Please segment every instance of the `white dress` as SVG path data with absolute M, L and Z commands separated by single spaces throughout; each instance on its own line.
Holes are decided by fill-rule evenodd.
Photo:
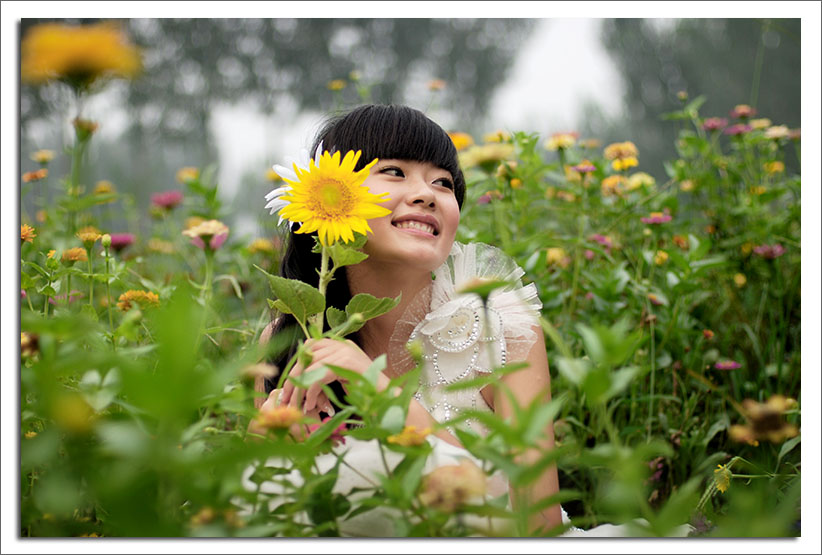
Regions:
M 497 248 L 479 243 L 463 244 L 455 243 L 448 259 L 434 274 L 432 285 L 411 302 L 396 326 L 388 354 L 390 367 L 397 373 L 414 367 L 414 362 L 405 345 L 416 340 L 422 343 L 424 362 L 416 398 L 438 422 L 446 422 L 466 410 L 491 411 L 477 387 L 451 392 L 444 390 L 448 385 L 464 380 L 471 380 L 511 361 L 524 360 L 537 337 L 534 331 L 541 306 L 534 283 L 523 287 L 520 280 L 524 272 L 510 257 Z M 359 496 L 370 496 L 370 492 L 356 490 L 375 486 L 379 482 L 373 474 L 385 472 L 377 441 L 362 441 L 347 437 L 345 444 L 335 448 L 344 458 L 346 464 L 339 466 L 334 492 L 348 495 L 352 502 Z M 342 534 L 350 536 L 391 537 L 395 533 L 390 509 L 369 511 L 340 523 Z M 458 464 L 466 458 L 482 468 L 482 462 L 465 450 L 430 434 L 426 439 L 433 448 L 422 472 L 426 474 L 441 466 Z M 479 295 L 459 292 L 475 278 L 502 280 L 511 284 L 492 292 L 487 301 L 487 312 Z M 604 525 L 588 531 L 572 527 L 562 536 L 627 536 L 630 532 L 623 526 Z M 498 472 L 488 478 L 486 496 L 496 498 L 508 492 L 507 479 Z M 336 453 L 317 456 L 316 463 L 321 473 L 331 470 L 337 461 Z M 260 492 L 274 495 L 271 506 L 279 504 L 275 496 L 283 491 L 283 485 L 274 481 L 262 483 Z M 399 464 L 404 455 L 383 449 L 389 467 Z M 487 432 L 478 422 L 469 420 L 458 424 L 483 435 Z M 258 487 L 249 479 L 255 468 L 249 467 L 243 475 L 243 484 L 251 492 Z M 487 528 L 488 519 L 466 515 L 463 520 L 469 525 L 474 521 Z M 301 483 L 301 476 L 295 471 L 285 476 L 294 486 Z M 271 458 L 266 464 L 275 466 L 283 463 Z M 566 512 L 562 510 L 563 523 L 570 523 Z

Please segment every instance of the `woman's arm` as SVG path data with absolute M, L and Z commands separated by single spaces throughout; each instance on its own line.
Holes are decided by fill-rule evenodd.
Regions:
M 533 402 L 548 403 L 551 399 L 550 375 L 543 333 L 539 325 L 534 328 L 538 338 L 525 360 L 530 366 L 506 375 L 501 380 L 502 386 L 510 389 L 519 406 L 526 407 Z M 525 491 L 511 491 L 512 502 L 516 506 L 522 503 L 532 504 L 557 493 L 559 489 L 556 465 L 551 465 L 543 473 L 536 482 Z M 541 527 L 548 531 L 562 523 L 560 506 L 556 504 L 533 515 L 529 521 L 529 529 L 534 532 Z M 549 423 L 545 428 L 543 436 L 538 442 L 538 448 L 527 451 L 521 456 L 520 463 L 527 465 L 535 464 L 548 450 L 554 449 L 554 440 L 553 423 Z M 515 419 L 515 413 L 509 396 L 504 394 L 501 387 L 494 387 L 494 412 L 505 419 Z

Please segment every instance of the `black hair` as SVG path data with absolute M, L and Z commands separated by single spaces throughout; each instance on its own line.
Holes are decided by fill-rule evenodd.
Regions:
M 312 156 L 321 142 L 324 150 L 331 152 L 363 151 L 355 169 L 359 170 L 375 158 L 428 162 L 449 172 L 453 178 L 455 196 L 459 206 L 463 203 L 465 192 L 465 179 L 459 166 L 457 151 L 450 137 L 440 126 L 416 109 L 399 105 L 364 105 L 330 119 L 321 128 L 310 151 Z M 291 229 L 285 240 L 286 248 L 281 261 L 280 276 L 300 280 L 317 287 L 321 255 L 312 251 L 316 234 L 297 234 Z M 282 315 L 273 322 L 272 337 L 279 333 L 293 334 L 290 348 L 281 353 L 275 353 L 272 361 L 281 371 L 295 352 L 298 335 L 297 324 L 292 315 Z M 351 298 L 347 277 L 343 267 L 329 284 L 326 293 L 327 305 L 343 310 Z M 276 387 L 279 375 L 265 380 L 265 389 L 267 393 Z M 352 334 L 351 340 L 359 344 L 357 334 Z

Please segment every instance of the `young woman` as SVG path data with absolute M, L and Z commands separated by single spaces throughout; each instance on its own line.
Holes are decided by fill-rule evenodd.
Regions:
M 543 335 L 537 319 L 541 306 L 533 284 L 523 287 L 519 281 L 524 272 L 500 250 L 483 244 L 463 245 L 455 242 L 466 187 L 454 145 L 443 129 L 417 110 L 401 106 L 365 105 L 330 121 L 319 133 L 312 152 L 318 147 L 331 152 L 362 151 L 356 171 L 377 157 L 364 184 L 373 194 L 388 193 L 389 200 L 380 205 L 392 210 L 389 215 L 368 221 L 372 231 L 363 250 L 369 256 L 364 262 L 338 270 L 327 291 L 328 304 L 343 309 L 353 294 L 362 293 L 392 298 L 402 294 L 399 306 L 369 322 L 347 342 L 324 339 L 307 342 L 314 358 L 308 368 L 296 364 L 290 374 L 294 376 L 330 364 L 363 373 L 379 355 L 387 354 L 388 366 L 379 377 L 378 388 L 387 388 L 389 380 L 414 366 L 405 346 L 410 340 L 421 340 L 426 358 L 419 389 L 408 407 L 406 425 L 430 429 L 467 409 L 492 411 L 506 419 L 516 418 L 511 396 L 501 393 L 506 387 L 520 406 L 551 401 L 550 378 Z M 261 408 L 287 404 L 314 416 L 334 411 L 321 389 L 321 384 L 339 385 L 340 379 L 329 370 L 324 379 L 306 391 L 287 382 L 282 390 L 275 389 L 277 378 L 257 382 L 257 388 L 269 394 Z M 319 255 L 311 252 L 313 236 L 291 232 L 280 275 L 316 285 Z M 500 376 L 498 381 L 481 389 L 446 392 L 447 384 L 472 378 L 518 360 L 529 363 L 523 369 Z M 513 503 L 536 502 L 558 492 L 557 468 L 550 466 L 528 492 L 510 492 Z M 440 463 L 471 457 L 451 431 L 442 428 L 430 440 Z M 460 294 L 460 289 L 477 277 L 504 279 L 516 283 L 490 295 L 487 313 L 477 295 Z M 560 506 L 554 505 L 533 516 L 532 528 L 549 530 L 564 522 Z M 268 325 L 261 340 L 286 333 L 295 325 L 291 316 L 283 316 Z M 547 424 L 539 448 L 525 455 L 524 463 L 535 460 L 554 446 L 553 427 Z M 349 449 L 350 456 L 367 466 L 375 451 Z M 345 489 L 357 485 L 358 476 L 344 476 L 342 467 L 337 487 Z M 269 197 L 272 213 L 281 207 L 275 195 Z M 283 369 L 294 348 L 275 363 Z M 508 487 L 504 481 L 496 482 L 496 494 Z M 485 432 L 477 422 L 466 423 L 480 433 Z M 372 522 L 364 527 L 374 531 Z

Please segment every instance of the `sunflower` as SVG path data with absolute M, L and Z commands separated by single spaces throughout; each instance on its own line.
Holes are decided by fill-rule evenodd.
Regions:
M 309 233 L 317 231 L 322 245 L 330 245 L 341 239 L 345 242 L 354 241 L 354 232 L 365 235 L 370 229 L 367 220 L 390 214 L 390 210 L 377 204 L 389 200 L 386 193 L 376 195 L 369 192 L 368 188 L 362 186 L 377 158 L 373 160 L 359 171 L 353 171 L 361 155 L 361 151 L 350 151 L 341 159 L 341 152 L 330 153 L 326 151 L 316 160 L 310 160 L 308 171 L 294 164 L 297 180 L 284 179 L 292 189 L 281 196 L 279 200 L 288 203 L 280 209 L 280 217 L 302 225 L 295 233 Z

